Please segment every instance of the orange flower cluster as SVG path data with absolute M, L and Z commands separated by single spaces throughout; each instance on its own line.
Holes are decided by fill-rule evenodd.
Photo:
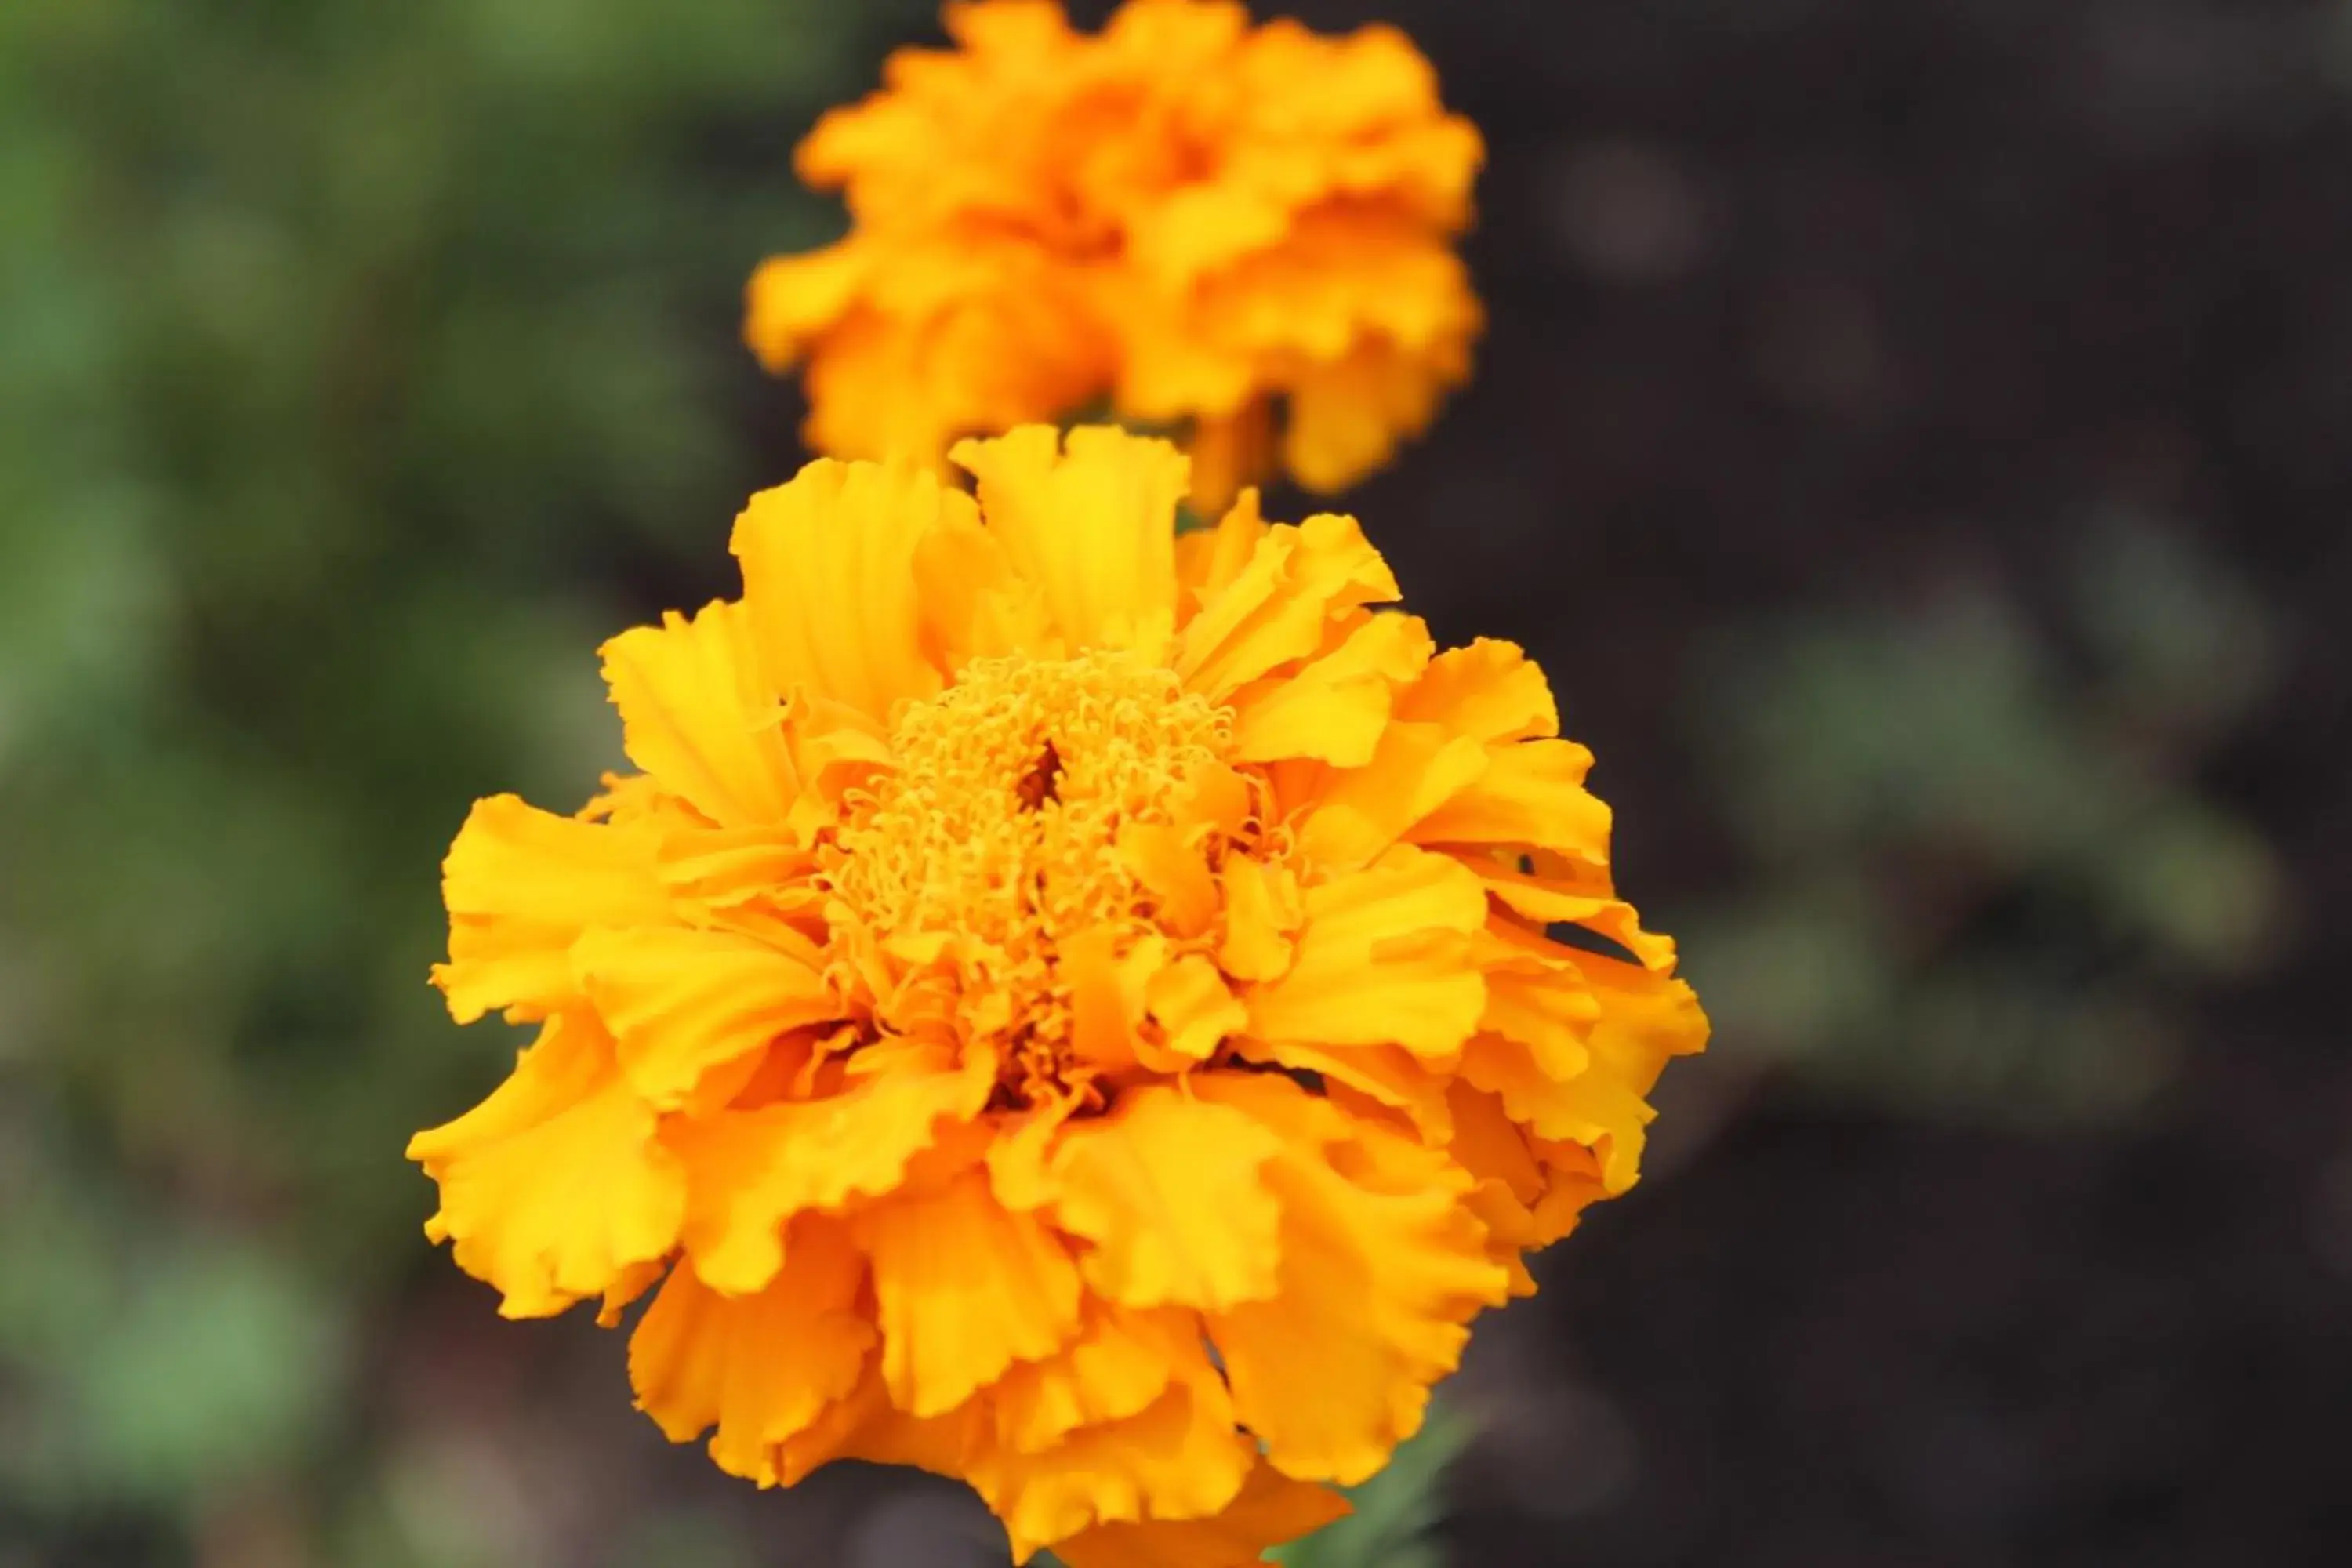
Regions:
M 1212 513 L 1276 462 L 1307 488 L 1328 492 L 1357 481 L 1431 419 L 1441 394 L 1465 377 L 1482 312 L 1451 241 L 1467 226 L 1482 142 L 1469 121 L 1443 111 L 1433 70 L 1402 34 L 1380 26 L 1332 39 L 1284 20 L 1255 27 L 1234 0 L 1129 0 L 1098 36 L 1073 32 L 1055 0 L 991 0 L 946 7 L 957 50 L 897 53 L 881 93 L 826 116 L 798 150 L 803 179 L 845 194 L 853 227 L 837 245 L 764 263 L 750 287 L 747 339 L 772 371 L 805 364 L 811 447 L 839 457 L 942 458 L 952 439 L 1107 406 L 1123 421 L 1181 429 L 1194 457 L 1197 500 Z
M 1167 444 L 1106 429 L 1026 428 L 954 448 L 976 499 L 913 467 L 820 461 L 751 502 L 734 530 L 744 596 L 618 636 L 603 654 L 633 772 L 569 817 L 499 795 L 477 805 L 446 861 L 450 958 L 434 974 L 460 1022 L 497 1010 L 541 1033 L 488 1100 L 411 1143 L 442 1197 L 428 1229 L 523 1317 L 601 1297 L 606 1323 L 656 1284 L 628 1357 L 639 1401 L 666 1431 L 760 1484 L 790 1484 L 838 1457 L 915 1465 L 968 1480 L 1004 1521 L 1018 1557 L 1049 1546 L 1073 1568 L 1232 1568 L 1320 1523 L 1412 1433 L 1480 1309 L 1534 1288 L 1521 1259 L 1634 1181 L 1662 1064 L 1705 1043 L 1706 1023 L 1664 939 L 1644 931 L 1611 885 L 1608 810 L 1583 787 L 1590 753 L 1561 737 L 1545 677 L 1508 643 L 1439 650 L 1352 520 L 1268 525 L 1248 494 L 1213 531 L 1176 537 L 1187 460 Z

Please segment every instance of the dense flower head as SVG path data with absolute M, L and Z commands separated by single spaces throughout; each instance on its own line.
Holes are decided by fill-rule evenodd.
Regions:
M 1319 1523 L 1412 1432 L 1479 1310 L 1534 1288 L 1522 1258 L 1635 1180 L 1655 1076 L 1706 1033 L 1667 939 L 1644 931 L 1611 885 L 1608 811 L 1583 787 L 1590 754 L 1563 738 L 1543 674 L 1506 642 L 1439 650 L 1352 520 L 1268 525 L 1247 491 L 1214 529 L 1176 535 L 1187 460 L 1169 445 L 1110 429 L 1029 427 L 955 448 L 976 498 L 919 468 L 821 460 L 750 502 L 733 533 L 744 596 L 616 637 L 603 659 L 633 771 L 570 817 L 499 795 L 476 805 L 445 863 L 450 957 L 434 974 L 460 1022 L 497 1010 L 541 1033 L 484 1103 L 411 1143 L 442 1199 L 427 1229 L 523 1318 L 600 1297 L 608 1323 L 654 1286 L 628 1356 L 639 1403 L 667 1433 L 761 1484 L 790 1484 L 837 1457 L 909 1464 L 967 1479 L 1003 1519 L 1019 1555 L 1050 1545 L 1074 1568 L 1236 1564 Z
M 798 150 L 798 171 L 811 185 L 845 192 L 853 226 L 839 244 L 764 263 L 749 289 L 748 340 L 772 370 L 806 363 L 811 446 L 846 458 L 942 457 L 954 437 L 1061 418 L 1105 403 L 1128 423 L 1163 424 L 1189 433 L 1202 502 L 1222 507 L 1236 485 L 1280 465 L 1310 489 L 1336 490 L 1381 464 L 1397 440 L 1426 426 L 1443 392 L 1465 377 L 1482 313 L 1451 241 L 1467 226 L 1481 143 L 1474 126 L 1443 110 L 1431 67 L 1401 33 L 1380 25 L 1328 38 L 1284 19 L 1255 27 L 1238 0 L 1129 0 L 1098 35 L 1073 31 L 1055 0 L 976 0 L 946 7 L 954 50 L 900 50 L 879 93 L 825 116 Z

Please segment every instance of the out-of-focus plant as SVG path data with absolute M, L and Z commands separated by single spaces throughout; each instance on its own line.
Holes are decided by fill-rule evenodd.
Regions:
M 1906 609 L 1812 618 L 1735 643 L 1706 692 L 1702 731 L 1718 749 L 1717 773 L 1755 869 L 1749 899 L 1688 924 L 1692 970 L 1714 989 L 1727 1045 L 1916 1105 L 2030 1116 L 2119 1108 L 2160 1085 L 2170 1052 L 2169 1015 L 2194 986 L 2259 965 L 2279 924 L 2279 870 L 2260 835 L 2201 794 L 2196 770 L 2269 689 L 2278 636 L 2259 602 L 2177 532 L 2146 520 L 2117 519 L 2088 531 L 2062 602 L 2038 621 L 1993 587 L 1946 588 Z
M 1415 1437 L 1400 1447 L 1385 1469 L 1348 1493 L 1355 1511 L 1313 1535 L 1275 1551 L 1269 1559 L 1291 1568 L 1444 1568 L 1445 1557 L 1433 1534 L 1444 1515 L 1443 1486 L 1445 1468 L 1462 1454 L 1474 1432 L 1469 1420 L 1442 1405 L 1433 1406 L 1426 1425 Z
M 16 0 L 0 8 L 0 1542 L 118 1562 L 242 1559 L 229 1516 L 319 1513 L 289 1529 L 337 1542 L 341 1497 L 368 1490 L 364 1403 L 350 1394 L 354 1318 L 419 1262 L 425 1195 L 395 1153 L 409 1124 L 502 1065 L 446 1028 L 423 979 L 440 934 L 431 869 L 467 799 L 494 780 L 578 792 L 604 758 L 602 698 L 578 649 L 628 618 L 580 584 L 710 555 L 736 503 L 761 480 L 726 424 L 728 394 L 752 375 L 733 334 L 743 268 L 762 252 L 815 238 L 819 218 L 775 175 L 790 137 L 845 68 L 830 53 L 840 17 L 775 0 L 432 0 L 407 5 Z M 441 1561 L 429 1542 L 392 1542 L 387 1561 Z

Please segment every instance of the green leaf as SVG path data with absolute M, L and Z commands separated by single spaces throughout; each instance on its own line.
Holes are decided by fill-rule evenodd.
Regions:
M 1432 1535 L 1444 1516 L 1443 1481 L 1447 1467 L 1461 1454 L 1475 1432 L 1471 1421 L 1443 1405 L 1433 1405 L 1421 1433 L 1399 1447 L 1386 1468 L 1348 1493 L 1355 1511 L 1315 1534 L 1275 1551 L 1269 1560 L 1295 1568 L 1444 1568 L 1444 1553 Z

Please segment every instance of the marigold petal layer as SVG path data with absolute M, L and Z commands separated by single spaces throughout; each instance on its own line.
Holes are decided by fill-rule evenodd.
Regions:
M 429 1232 L 522 1316 L 595 1297 L 606 1323 L 659 1282 L 631 1343 L 638 1401 L 677 1439 L 710 1432 L 713 1460 L 761 1484 L 791 1485 L 835 1458 L 914 1465 L 972 1483 L 1024 1552 L 1050 1547 L 1076 1568 L 1236 1563 L 1319 1522 L 1411 1433 L 1482 1308 L 1536 1287 L 1524 1258 L 1637 1179 L 1658 1072 L 1706 1037 L 1670 940 L 1647 931 L 1610 881 L 1607 820 L 1539 670 L 1507 643 L 1438 652 L 1359 527 L 1342 517 L 1267 524 L 1248 497 L 1208 533 L 1175 538 L 1184 460 L 1171 446 L 1114 432 L 1033 430 L 960 447 L 977 500 L 912 469 L 824 462 L 752 501 L 735 529 L 745 596 L 612 639 L 604 658 L 633 762 L 577 818 L 497 796 L 475 807 L 446 864 L 451 956 L 434 972 L 457 1016 L 544 1020 L 541 1037 L 483 1104 L 410 1145 L 442 1193 Z M 992 49 L 1063 49 L 1057 13 L 984 6 L 970 24 Z M 1187 19 L 1167 48 L 1223 47 Z
M 1244 6 L 1223 0 L 1128 0 L 1100 34 L 1077 33 L 1048 0 L 987 0 L 946 7 L 954 48 L 893 54 L 879 92 L 821 118 L 794 160 L 804 182 L 844 193 L 853 227 L 836 245 L 762 263 L 747 289 L 745 339 L 771 371 L 805 370 L 811 446 L 841 458 L 943 457 L 956 438 L 1059 419 L 1106 400 L 1123 419 L 1187 426 L 1197 458 L 1195 496 L 1213 510 L 1276 464 L 1318 490 L 1350 485 L 1430 422 L 1444 394 L 1465 378 L 1483 315 L 1454 243 L 1472 220 L 1471 187 L 1484 154 L 1476 130 L 1443 109 L 1433 71 L 1402 33 L 1379 26 L 1328 38 L 1286 21 L 1253 27 Z
M 628 1367 L 639 1404 L 673 1441 L 689 1441 L 715 1426 L 711 1456 L 726 1470 L 771 1486 L 781 1479 L 779 1452 L 856 1387 L 877 1331 L 858 1307 L 864 1261 L 838 1226 L 820 1223 L 794 1226 L 788 1268 L 757 1294 L 731 1297 L 716 1292 L 685 1264 L 673 1269 L 631 1338 Z
M 636 1266 L 666 1256 L 675 1245 L 685 1202 L 685 1184 L 676 1161 L 655 1141 L 656 1113 L 633 1093 L 593 1017 L 552 1018 L 499 1089 L 466 1116 L 412 1138 L 407 1153 L 439 1182 L 441 1202 L 427 1234 L 451 1240 L 459 1266 L 501 1290 L 501 1313 L 517 1318 L 551 1315 L 585 1298 L 604 1293 Z

